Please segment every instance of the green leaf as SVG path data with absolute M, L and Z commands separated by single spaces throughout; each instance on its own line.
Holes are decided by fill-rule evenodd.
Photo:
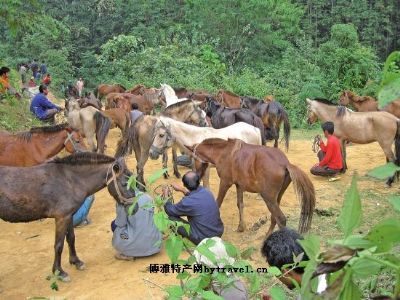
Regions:
M 398 171 L 400 170 L 400 166 L 398 166 L 392 162 L 390 162 L 382 166 L 377 167 L 369 171 L 367 174 L 368 175 L 375 178 L 382 180 L 384 180 L 394 175 L 396 171 Z
M 349 235 L 342 243 L 343 245 L 348 247 L 352 249 L 365 249 L 369 248 L 373 246 L 373 242 L 372 244 L 371 241 L 365 239 L 365 237 L 360 235 Z
M 177 279 L 181 279 L 183 280 L 189 278 L 191 275 L 186 271 L 184 271 L 180 273 L 176 276 Z
M 355 258 L 350 261 L 349 264 L 351 267 L 353 274 L 359 278 L 368 278 L 369 276 L 378 274 L 381 268 L 380 264 L 374 261 L 372 261 L 366 258 L 360 257 L 362 258 Z
M 345 283 L 339 298 L 341 300 L 349 300 L 349 299 L 353 300 L 357 300 L 361 299 L 362 295 L 360 290 L 357 285 L 353 282 L 351 271 L 347 271 L 350 273 L 346 274 Z
M 133 203 L 129 206 L 128 211 L 128 215 L 130 216 L 132 215 L 134 210 L 136 206 L 138 201 L 138 197 L 135 197 Z
M 389 198 L 389 202 L 391 203 L 393 207 L 396 211 L 400 212 L 400 196 L 397 196 L 393 195 Z
M 320 249 L 320 238 L 316 236 L 312 235 L 308 235 L 302 240 L 298 240 L 299 243 L 302 247 L 306 253 L 310 260 L 316 260 L 317 256 L 319 255 Z
M 220 296 L 215 294 L 214 292 L 210 291 L 205 291 L 201 292 L 202 299 L 207 300 L 224 300 L 224 298 Z
M 136 190 L 137 188 L 137 182 L 136 177 L 135 175 L 131 175 L 129 179 L 128 180 L 127 185 L 128 189 L 131 189 Z
M 367 235 L 366 239 L 373 242 L 377 247 L 377 252 L 386 252 L 390 250 L 394 244 L 400 243 L 400 220 L 396 219 L 386 219 L 373 227 Z
M 223 243 L 225 247 L 226 251 L 229 256 L 234 258 L 238 256 L 239 252 L 237 248 L 238 247 L 236 247 L 232 244 L 228 242 L 226 242 L 224 241 Z
M 284 300 L 286 299 L 286 295 L 282 287 L 276 285 L 269 289 L 269 293 L 273 300 Z
M 349 236 L 352 232 L 354 228 L 358 226 L 361 220 L 361 203 L 360 198 L 357 187 L 357 181 L 356 176 L 353 176 L 351 185 L 350 189 L 346 193 L 341 214 L 339 215 L 338 222 L 344 233 L 345 237 Z
M 394 79 L 382 87 L 377 93 L 378 97 L 379 108 L 383 108 L 386 105 L 395 100 L 400 98 L 400 77 L 399 77 L 395 79 Z
M 158 170 L 149 176 L 147 180 L 148 184 L 150 185 L 152 184 L 163 176 L 163 174 L 167 172 L 168 169 L 167 168 L 163 168 L 165 169 Z
M 169 297 L 168 299 L 181 299 L 184 294 L 184 293 L 181 287 L 179 286 L 170 286 L 165 288 L 165 291 L 168 293 Z
M 170 235 L 166 241 L 165 246 L 167 254 L 169 257 L 172 263 L 176 263 L 177 260 L 182 251 L 183 247 L 183 242 L 181 238 L 176 236 L 177 235 Z
M 282 273 L 280 269 L 274 266 L 270 267 L 267 268 L 267 273 L 274 276 L 278 276 L 282 275 Z
M 241 252 L 240 257 L 243 259 L 249 259 L 254 252 L 258 250 L 253 246 L 251 246 L 249 247 L 248 248 Z
M 156 226 L 161 232 L 163 232 L 168 228 L 170 221 L 167 214 L 166 215 L 165 211 L 161 211 L 156 213 L 155 212 L 153 219 Z

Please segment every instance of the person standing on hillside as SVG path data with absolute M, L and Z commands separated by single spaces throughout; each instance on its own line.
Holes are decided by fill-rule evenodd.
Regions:
M 47 74 L 47 67 L 44 61 L 42 61 L 42 63 L 40 67 L 40 71 L 42 78 Z
M 84 85 L 84 82 L 82 78 L 79 78 L 79 79 L 76 84 L 76 86 L 78 91 L 79 97 L 82 97 L 82 93 Z
M 47 97 L 48 93 L 48 89 L 46 85 L 42 84 L 39 87 L 39 94 L 38 94 L 33 98 L 31 103 L 30 110 L 37 118 L 44 121 L 52 119 L 57 112 L 61 111 L 61 107 L 58 106 L 52 103 Z
M 37 64 L 35 59 L 34 58 L 31 64 L 30 63 L 30 68 L 32 71 L 33 76 L 35 79 L 36 81 L 38 78 L 38 72 L 39 68 L 38 64 Z
M 49 86 L 51 82 L 51 78 L 50 74 L 46 74 L 46 75 L 43 79 L 42 83 L 46 85 L 47 86 Z

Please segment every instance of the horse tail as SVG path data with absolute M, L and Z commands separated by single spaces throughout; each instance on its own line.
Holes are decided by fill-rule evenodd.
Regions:
M 397 120 L 397 129 L 394 141 L 395 143 L 395 157 L 396 155 L 395 163 L 396 165 L 400 165 L 400 120 Z
M 120 140 L 118 141 L 116 153 L 115 153 L 114 157 L 117 158 L 131 154 L 132 150 L 133 143 L 135 139 L 135 129 L 134 127 L 135 123 L 131 123 L 128 127 L 127 126 Z
M 253 116 L 253 123 L 252 125 L 256 127 L 260 130 L 261 138 L 261 144 L 264 145 L 266 144 L 265 128 L 263 123 L 261 119 L 262 118 L 256 117 L 258 116 Z
M 312 218 L 316 200 L 314 187 L 311 181 L 305 173 L 301 169 L 296 166 L 289 163 L 286 168 L 293 183 L 296 196 L 301 202 L 301 213 L 299 223 L 299 232 L 304 233 L 308 231 L 311 225 Z
M 105 144 L 105 140 L 111 126 L 111 122 L 108 117 L 104 116 L 101 112 L 97 111 L 94 115 L 94 117 L 96 125 L 96 133 L 97 147 L 97 151 L 99 151 L 99 153 L 104 153 Z
M 284 133 L 285 145 L 286 151 L 288 151 L 289 145 L 289 140 L 290 136 L 291 128 L 288 115 L 286 111 L 282 108 L 281 116 L 282 116 L 284 123 Z
M 125 127 L 123 132 L 122 133 L 124 136 L 125 132 L 125 130 L 126 132 L 129 128 L 131 124 L 131 121 L 130 116 L 126 111 L 125 114 Z

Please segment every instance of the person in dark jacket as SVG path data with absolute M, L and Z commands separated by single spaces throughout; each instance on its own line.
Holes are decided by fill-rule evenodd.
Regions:
M 192 171 L 189 171 L 183 176 L 182 181 L 185 188 L 173 184 L 172 186 L 174 190 L 186 194 L 178 204 L 172 204 L 171 201 L 167 201 L 164 207 L 165 211 L 170 218 L 170 219 L 179 221 L 190 224 L 190 231 L 188 234 L 182 226 L 178 228 L 178 233 L 192 241 L 196 245 L 206 238 L 221 237 L 224 231 L 224 226 L 221 219 L 219 208 L 212 193 L 207 189 L 201 186 L 200 185 L 200 178 L 198 174 Z M 163 196 L 168 197 L 166 189 L 164 190 Z M 181 216 L 186 216 L 188 221 L 181 218 Z
M 48 120 L 54 117 L 54 116 L 57 112 L 61 111 L 61 107 L 58 106 L 54 104 L 46 97 L 48 93 L 48 89 L 46 85 L 42 84 L 39 87 L 39 94 L 33 97 L 30 108 L 30 110 L 38 119 L 43 120 Z

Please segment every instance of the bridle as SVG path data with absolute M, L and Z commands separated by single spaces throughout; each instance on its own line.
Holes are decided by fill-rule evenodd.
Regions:
M 165 129 L 166 138 L 164 143 L 162 147 L 160 148 L 157 147 L 153 145 L 151 146 L 152 150 L 157 152 L 159 154 L 163 153 L 168 147 L 168 143 L 173 139 L 172 136 L 171 132 L 167 125 L 162 122 L 162 120 L 159 120 L 160 124 L 161 122 L 161 126 L 159 125 L 155 125 L 158 127 L 164 127 Z M 156 132 L 156 130 L 153 137 L 153 142 L 155 137 Z
M 76 142 L 73 138 L 73 133 L 67 132 L 67 137 L 64 142 L 64 147 L 69 141 L 71 143 L 75 152 L 81 152 L 77 147 L 77 140 Z
M 113 168 L 114 164 L 112 164 L 108 170 L 107 172 L 106 179 L 106 186 L 108 186 L 112 183 L 114 183 L 114 186 L 118 196 L 120 200 L 124 205 L 128 205 L 132 204 L 135 198 L 136 197 L 129 198 L 125 198 L 120 191 L 120 190 L 116 181 L 117 181 L 117 177 L 115 172 Z M 111 178 L 107 179 L 110 172 L 110 168 L 111 170 Z

